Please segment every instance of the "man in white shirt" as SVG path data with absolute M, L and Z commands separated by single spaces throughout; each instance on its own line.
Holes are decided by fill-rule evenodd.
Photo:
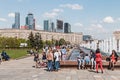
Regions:
M 54 54 L 55 66 L 55 70 L 58 71 L 60 58 L 60 54 L 57 49 Z

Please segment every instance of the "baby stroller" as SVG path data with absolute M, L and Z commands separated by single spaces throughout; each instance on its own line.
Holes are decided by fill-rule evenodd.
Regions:
M 36 68 L 43 68 L 47 67 L 47 61 L 40 59 L 37 61 Z

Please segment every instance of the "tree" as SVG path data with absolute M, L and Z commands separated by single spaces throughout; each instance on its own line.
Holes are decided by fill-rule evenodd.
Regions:
M 46 45 L 51 46 L 52 45 L 52 41 L 48 40 L 46 40 Z
M 34 36 L 32 32 L 29 34 L 28 40 L 29 39 L 27 43 L 32 47 L 36 46 L 34 44 Z
M 36 33 L 34 39 L 34 43 L 35 47 L 34 45 L 35 49 L 37 47 L 39 49 L 43 47 L 43 42 L 40 34 L 38 33 Z
M 59 46 L 59 41 L 57 39 L 55 42 L 55 46 Z
M 62 37 L 59 41 L 59 45 L 65 45 L 66 43 L 66 42 Z

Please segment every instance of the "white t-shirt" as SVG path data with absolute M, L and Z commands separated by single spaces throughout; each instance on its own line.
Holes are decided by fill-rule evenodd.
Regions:
M 56 57 L 55 61 L 59 61 L 59 52 L 55 52 L 54 55 L 54 59 Z

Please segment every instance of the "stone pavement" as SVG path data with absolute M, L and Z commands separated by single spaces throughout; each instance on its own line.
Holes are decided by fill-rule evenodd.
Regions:
M 74 68 L 73 69 L 71 68 L 66 68 L 62 69 L 57 72 L 47 72 L 45 69 L 47 68 L 40 68 L 36 69 L 33 67 L 31 66 L 34 66 L 33 57 L 29 57 L 27 58 L 26 58 L 18 60 L 12 60 L 4 62 L 0 65 L 0 80 L 120 80 L 120 70 L 115 70 L 113 71 L 105 69 L 103 74 L 101 73 L 95 73 L 95 71 L 89 70 L 78 70 Z

